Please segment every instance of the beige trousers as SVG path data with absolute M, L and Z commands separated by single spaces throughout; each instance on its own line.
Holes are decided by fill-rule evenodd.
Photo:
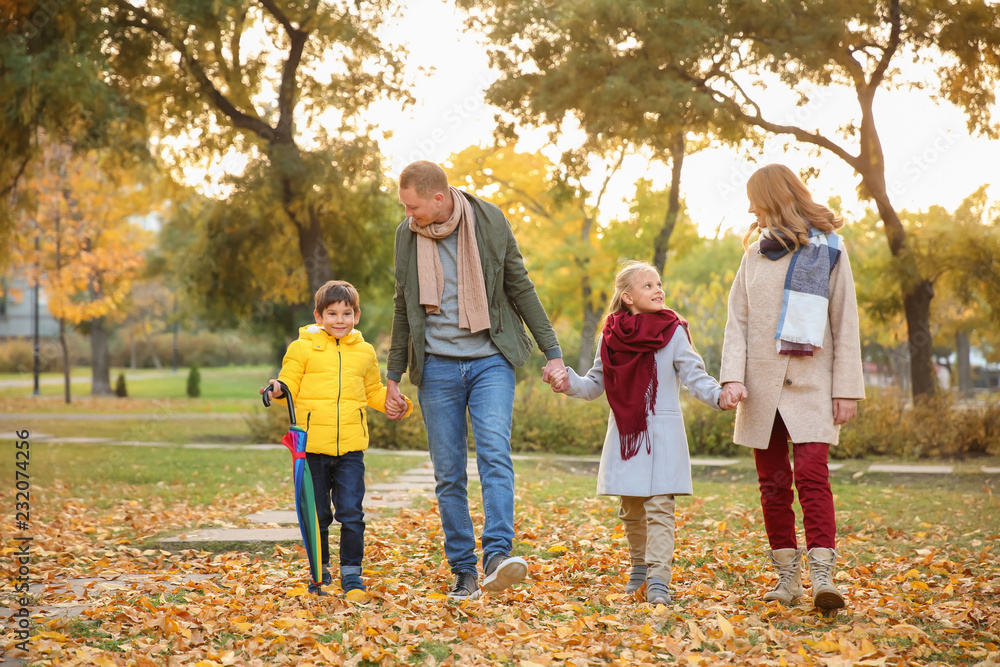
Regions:
M 674 527 L 675 499 L 673 495 L 659 495 L 650 497 L 621 496 L 619 516 L 624 524 L 626 538 L 628 542 L 631 565 L 647 565 L 647 578 L 656 576 L 662 578 L 666 584 L 670 584 L 674 545 Z

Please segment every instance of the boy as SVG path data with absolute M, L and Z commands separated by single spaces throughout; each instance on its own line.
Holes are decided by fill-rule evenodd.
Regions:
M 386 387 L 382 384 L 375 350 L 355 328 L 360 320 L 360 301 L 358 291 L 346 281 L 329 281 L 315 293 L 315 324 L 300 328 L 298 339 L 290 344 L 284 357 L 279 378 L 268 381 L 273 399 L 284 397 L 279 380 L 287 385 L 299 416 L 304 414 L 308 440 L 306 456 L 313 482 L 320 533 L 323 566 L 322 585 L 331 585 L 329 542 L 329 527 L 334 519 L 341 524 L 340 557 L 340 579 L 343 592 L 366 589 L 361 577 L 365 527 L 362 503 L 365 491 L 363 451 L 368 447 L 366 406 L 384 412 L 392 419 L 410 416 L 413 404 L 407 398 L 405 415 L 392 406 L 386 407 Z

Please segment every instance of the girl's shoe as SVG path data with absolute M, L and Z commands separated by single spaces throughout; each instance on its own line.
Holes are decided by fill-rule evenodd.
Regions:
M 633 565 L 631 568 L 628 582 L 625 587 L 625 593 L 630 594 L 636 592 L 646 583 L 647 569 L 647 565 Z
M 648 603 L 655 604 L 671 604 L 672 600 L 667 584 L 661 577 L 653 576 L 646 579 L 646 599 Z

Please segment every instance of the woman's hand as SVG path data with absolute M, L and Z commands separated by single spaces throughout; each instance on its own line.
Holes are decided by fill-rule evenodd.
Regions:
M 857 413 L 857 400 L 851 399 L 833 398 L 833 411 L 834 423 L 839 426 L 846 423 L 855 417 Z

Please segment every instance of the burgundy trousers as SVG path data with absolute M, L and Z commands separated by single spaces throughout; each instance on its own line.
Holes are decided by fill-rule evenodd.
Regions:
M 794 473 L 790 462 L 787 430 L 780 415 L 776 412 L 768 449 L 754 449 L 765 526 L 771 549 L 797 548 L 795 513 L 792 506 L 794 498 L 793 479 L 802 511 L 807 548 L 835 548 L 836 524 L 831 486 L 829 480 L 828 457 L 829 445 L 825 443 L 793 443 Z

